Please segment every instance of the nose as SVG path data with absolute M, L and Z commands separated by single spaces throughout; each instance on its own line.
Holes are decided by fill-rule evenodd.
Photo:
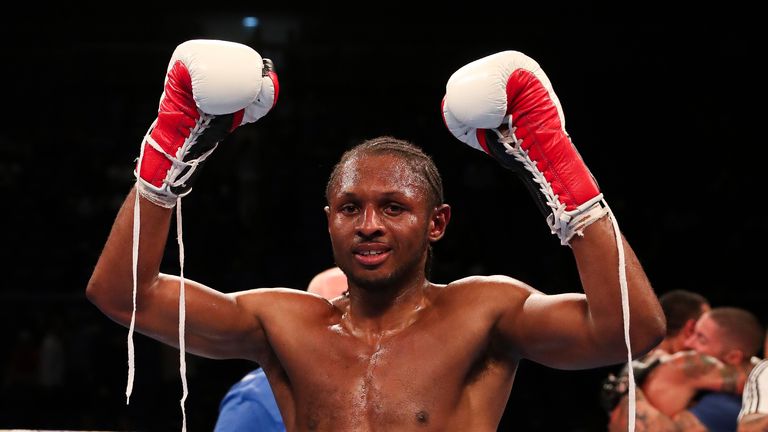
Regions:
M 384 227 L 380 216 L 376 209 L 370 206 L 363 209 L 358 220 L 358 225 L 356 228 L 357 233 L 362 237 L 370 239 L 380 236 L 384 233 Z

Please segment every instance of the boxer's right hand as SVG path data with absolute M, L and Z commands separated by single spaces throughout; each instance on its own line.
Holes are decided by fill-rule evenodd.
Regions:
M 190 40 L 179 45 L 174 52 L 169 63 L 157 116 L 144 140 L 141 155 L 137 163 L 138 191 L 142 196 L 158 205 L 169 208 L 175 205 L 177 198 L 189 193 L 200 166 L 226 136 L 238 126 L 255 121 L 267 114 L 277 101 L 279 86 L 272 62 L 263 58 L 252 48 L 238 43 L 215 40 Z

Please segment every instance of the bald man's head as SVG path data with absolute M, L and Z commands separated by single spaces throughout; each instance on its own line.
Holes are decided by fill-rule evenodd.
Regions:
M 337 267 L 333 267 L 318 274 L 311 280 L 308 286 L 307 291 L 321 296 L 329 300 L 337 297 L 344 293 L 348 288 L 346 275 Z

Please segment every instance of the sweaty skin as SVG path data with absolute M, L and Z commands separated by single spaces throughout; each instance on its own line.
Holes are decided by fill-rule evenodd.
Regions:
M 289 289 L 257 289 L 228 295 L 192 281 L 186 280 L 186 350 L 210 358 L 243 358 L 259 363 L 267 373 L 288 431 L 495 431 L 505 408 L 519 361 L 523 357 L 555 368 L 574 369 L 597 367 L 626 361 L 614 234 L 608 217 L 595 223 L 571 243 L 585 294 L 545 295 L 523 283 L 505 276 L 471 277 L 445 285 L 430 283 L 424 273 L 428 245 L 442 238 L 451 215 L 448 205 L 428 205 L 424 186 L 400 157 L 386 154 L 364 156 L 350 160 L 332 190 L 326 211 L 335 260 L 348 276 L 349 294 L 330 302 L 316 295 Z M 177 277 L 158 273 L 172 212 L 142 200 L 137 331 L 177 347 L 179 286 Z M 134 195 L 131 191 L 119 213 L 87 289 L 88 297 L 106 314 L 122 325 L 129 325 L 131 310 L 131 237 Z M 625 243 L 631 312 L 631 341 L 635 357 L 657 345 L 664 333 L 664 318 L 650 284 L 629 245 Z
M 696 394 L 706 390 L 730 393 L 740 395 L 746 380 L 746 374 L 737 368 L 723 363 L 714 357 L 698 353 L 694 351 L 683 351 L 664 358 L 661 364 L 650 373 L 643 386 L 643 390 L 648 401 L 666 415 L 671 416 L 688 408 Z
M 689 409 L 696 395 L 701 391 L 713 391 L 740 394 L 747 376 L 737 368 L 724 364 L 713 357 L 693 351 L 684 351 L 663 357 L 662 363 L 654 368 L 637 391 L 636 420 L 635 432 L 705 432 L 707 429 Z M 622 432 L 627 430 L 628 409 L 627 396 L 625 396 L 610 415 L 609 432 Z
M 741 395 L 749 371 L 742 368 L 726 364 L 712 356 L 695 351 L 690 350 L 668 355 L 663 355 L 661 363 L 652 370 L 643 382 L 642 387 L 638 392 L 636 427 L 637 432 L 648 431 L 698 431 L 707 429 L 689 409 L 695 402 L 695 397 L 702 391 L 722 392 Z M 609 431 L 625 431 L 627 427 L 628 409 L 626 394 L 610 416 Z

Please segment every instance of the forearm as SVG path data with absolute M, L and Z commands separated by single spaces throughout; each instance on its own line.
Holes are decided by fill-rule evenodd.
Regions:
M 637 396 L 635 424 L 635 432 L 680 432 L 680 430 L 673 420 L 659 411 L 644 398 L 641 391 L 637 391 Z M 609 429 L 610 432 L 624 432 L 628 430 L 628 397 L 625 395 L 619 404 L 611 414 L 610 418 Z
M 757 413 L 748 415 L 741 419 L 738 425 L 738 432 L 768 432 L 768 414 Z
M 585 229 L 583 237 L 575 236 L 571 242 L 582 285 L 587 298 L 590 321 L 597 339 L 610 343 L 614 346 L 624 346 L 623 321 L 619 275 L 619 260 L 615 237 L 611 219 L 607 215 Z M 630 316 L 630 332 L 632 347 L 635 355 L 639 355 L 656 346 L 665 333 L 665 320 L 656 296 L 647 277 L 631 247 L 622 236 L 625 259 L 626 276 L 629 296 Z
M 723 365 L 719 371 L 718 379 L 715 381 L 714 390 L 734 394 L 740 396 L 743 392 L 747 377 L 747 373 L 739 368 L 734 367 L 730 365 Z
M 663 413 L 646 399 L 642 391 L 638 389 L 637 396 L 635 426 L 635 432 L 706 432 L 706 427 L 689 411 L 685 410 L 678 413 L 673 416 L 669 416 Z M 610 419 L 609 428 L 610 432 L 627 431 L 628 415 L 628 397 L 624 396 L 619 404 L 611 414 Z
M 122 311 L 132 308 L 133 266 L 132 256 L 134 209 L 136 193 L 135 188 L 129 193 L 119 211 L 108 238 L 90 279 L 86 292 L 89 299 L 108 314 L 112 311 Z M 167 239 L 172 210 L 157 206 L 141 197 L 140 202 L 140 227 L 137 287 L 140 292 L 148 288 L 157 278 Z
M 743 391 L 747 376 L 745 372 L 739 368 L 729 365 L 724 364 L 713 357 L 697 353 L 691 353 L 688 355 L 682 355 L 680 360 L 683 362 L 682 367 L 682 371 L 685 375 L 688 381 L 698 390 L 706 390 L 741 395 Z

